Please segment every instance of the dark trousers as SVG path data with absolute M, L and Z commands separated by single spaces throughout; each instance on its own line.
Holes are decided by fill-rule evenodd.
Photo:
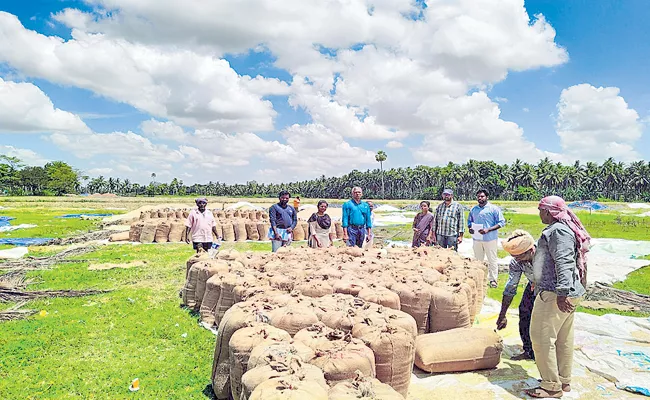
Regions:
M 193 242 L 193 248 L 198 252 L 200 248 L 201 248 L 206 251 L 208 251 L 211 247 L 212 246 L 212 242 Z
M 347 226 L 348 234 L 348 239 L 347 246 L 352 247 L 356 246 L 358 247 L 362 247 L 366 236 L 366 230 L 365 226 Z
M 530 337 L 530 325 L 532 312 L 535 299 L 534 290 L 533 292 L 531 283 L 529 281 L 524 291 L 519 307 L 519 329 L 520 335 L 523 345 L 524 352 L 528 353 L 534 360 L 534 354 Z
M 450 236 L 437 234 L 436 237 L 437 244 L 443 248 L 452 248 L 457 251 L 458 247 L 458 235 Z

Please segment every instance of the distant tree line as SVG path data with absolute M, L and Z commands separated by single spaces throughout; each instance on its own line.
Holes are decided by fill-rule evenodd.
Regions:
M 513 200 L 536 200 L 545 195 L 556 194 L 568 200 L 593 199 L 627 201 L 650 201 L 650 162 L 640 161 L 626 164 L 610 158 L 601 164 L 591 162 L 566 165 L 552 162 L 547 157 L 535 165 L 517 160 L 509 165 L 486 161 L 471 160 L 463 164 L 450 163 L 445 166 L 422 166 L 384 170 L 385 199 L 437 199 L 444 188 L 454 188 L 456 198 L 464 200 L 473 199 L 477 190 L 482 187 L 490 191 L 492 199 Z M 123 196 L 190 195 L 245 197 L 275 197 L 280 190 L 285 189 L 294 194 L 312 198 L 347 198 L 353 186 L 361 186 L 364 190 L 364 196 L 370 198 L 380 198 L 382 193 L 382 174 L 380 169 L 363 171 L 354 170 L 340 177 L 320 177 L 315 179 L 281 184 L 264 184 L 252 181 L 241 184 L 228 184 L 217 182 L 188 185 L 176 178 L 167 183 L 156 182 L 156 176 L 152 173 L 152 181 L 147 184 L 134 183 L 127 179 L 98 177 L 90 179 L 64 162 L 58 161 L 49 163 L 42 167 L 24 166 L 20 159 L 0 155 L 0 193 L 7 195 L 60 195 L 68 193 L 112 193 Z

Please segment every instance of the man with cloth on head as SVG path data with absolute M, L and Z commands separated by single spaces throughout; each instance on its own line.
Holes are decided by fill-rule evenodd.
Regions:
M 273 205 L 269 210 L 270 227 L 268 236 L 271 241 L 272 247 L 272 252 L 276 252 L 281 247 L 289 245 L 292 239 L 293 230 L 297 224 L 297 211 L 292 207 L 288 206 L 290 196 L 290 192 L 282 190 L 279 194 L 279 202 Z
M 216 230 L 216 222 L 211 211 L 206 208 L 208 202 L 207 198 L 197 198 L 195 201 L 197 207 L 190 212 L 185 223 L 186 228 L 185 239 L 188 244 L 192 241 L 194 249 L 198 252 L 202 249 L 207 251 L 211 248 L 213 241 L 213 234 L 219 241 L 221 236 Z
M 574 346 L 574 318 L 576 306 L 586 291 L 586 254 L 589 250 L 591 238 L 579 219 L 568 207 L 563 199 L 557 196 L 548 196 L 541 200 L 538 207 L 541 221 L 548 226 L 542 231 L 533 260 L 533 270 L 536 296 L 532 312 L 530 332 L 536 362 L 541 378 L 541 386 L 525 391 L 529 396 L 539 398 L 561 398 L 564 392 L 570 392 Z
M 525 287 L 519 307 L 519 331 L 523 346 L 523 353 L 511 358 L 514 360 L 534 359 L 534 354 L 530 337 L 530 325 L 531 317 L 535 296 L 534 297 L 533 268 L 532 262 L 535 252 L 536 246 L 535 241 L 531 234 L 523 230 L 515 230 L 509 237 L 502 242 L 503 247 L 512 257 L 509 266 L 509 277 L 504 289 L 500 313 L 497 322 L 497 330 L 503 330 L 507 325 L 506 313 L 514 297 L 517 293 L 517 289 L 523 272 L 529 282 Z

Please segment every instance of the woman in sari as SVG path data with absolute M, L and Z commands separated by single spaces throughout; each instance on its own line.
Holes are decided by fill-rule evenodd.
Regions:
M 431 242 L 432 225 L 434 221 L 434 215 L 429 211 L 430 205 L 430 201 L 422 201 L 420 204 L 421 212 L 416 215 L 413 224 L 413 228 L 414 234 L 412 243 L 412 247 L 419 247 L 424 244 L 427 245 Z
M 320 200 L 317 205 L 318 211 L 312 214 L 308 220 L 309 228 L 308 244 L 313 248 L 326 248 L 331 246 L 336 235 L 336 232 L 329 216 L 325 213 L 329 204 L 324 200 Z

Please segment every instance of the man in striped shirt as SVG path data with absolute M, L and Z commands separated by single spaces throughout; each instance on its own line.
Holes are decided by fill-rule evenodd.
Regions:
M 464 214 L 462 205 L 453 200 L 453 191 L 450 189 L 445 189 L 442 196 L 444 201 L 437 206 L 433 226 L 434 235 L 432 235 L 433 243 L 445 248 L 453 248 L 457 250 L 458 246 L 462 241 L 464 233 Z

